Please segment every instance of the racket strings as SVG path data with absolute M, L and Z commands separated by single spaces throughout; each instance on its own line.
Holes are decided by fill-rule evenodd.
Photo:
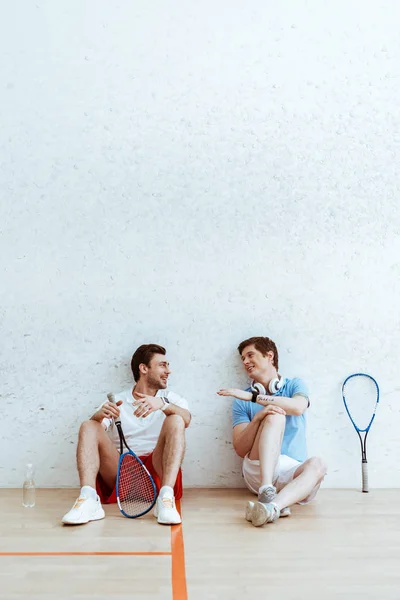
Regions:
M 358 429 L 362 431 L 367 429 L 372 419 L 375 412 L 378 399 L 378 390 L 373 380 L 368 377 L 360 375 L 350 378 L 345 384 L 343 388 L 343 395 L 347 409 L 350 414 L 351 418 Z
M 134 516 L 146 512 L 153 503 L 155 494 L 153 484 L 151 479 L 145 468 L 138 462 L 134 456 L 130 454 L 126 454 L 122 459 L 120 467 L 118 486 L 118 492 L 120 507 L 126 514 Z

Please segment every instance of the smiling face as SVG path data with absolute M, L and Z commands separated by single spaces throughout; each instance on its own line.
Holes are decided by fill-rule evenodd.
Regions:
M 171 372 L 169 368 L 169 364 L 165 355 L 159 354 L 154 354 L 147 366 L 142 362 L 139 366 L 141 376 L 140 379 L 147 384 L 148 387 L 156 389 L 166 389 L 169 376 Z
M 265 356 L 258 350 L 256 349 L 254 343 L 243 348 L 241 355 L 242 362 L 246 372 L 252 380 L 259 382 L 263 382 L 270 379 L 276 375 L 276 370 L 274 366 L 274 353 L 271 351 L 267 352 Z

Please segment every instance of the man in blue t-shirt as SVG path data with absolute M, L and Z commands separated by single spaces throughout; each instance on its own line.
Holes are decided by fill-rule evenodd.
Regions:
M 238 455 L 243 458 L 243 475 L 246 485 L 253 493 L 258 495 L 258 502 L 248 502 L 246 508 L 246 519 L 257 527 L 276 520 L 281 517 L 290 515 L 290 505 L 297 503 L 306 504 L 314 498 L 326 473 L 326 466 L 320 458 L 315 457 L 307 459 L 306 436 L 306 417 L 305 412 L 310 405 L 308 389 L 305 383 L 300 378 L 287 379 L 278 375 L 278 352 L 275 343 L 267 337 L 252 337 L 242 342 L 238 348 L 244 367 L 252 382 L 251 387 L 245 391 L 238 389 L 222 389 L 217 393 L 222 396 L 231 396 L 235 398 L 232 409 L 233 421 L 233 445 Z

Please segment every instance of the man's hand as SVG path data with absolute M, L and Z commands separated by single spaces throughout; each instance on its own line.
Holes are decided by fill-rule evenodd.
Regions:
M 135 399 L 133 406 L 137 406 L 137 408 L 134 412 L 135 417 L 146 417 L 153 412 L 157 411 L 163 407 L 164 403 L 161 397 L 157 396 L 150 396 L 136 392 L 134 392 L 133 395 Z
M 269 405 L 267 406 L 256 413 L 253 419 L 253 421 L 262 421 L 267 415 L 272 414 L 280 414 L 286 416 L 286 412 L 280 407 L 275 405 Z
M 253 398 L 251 392 L 247 392 L 239 389 L 233 388 L 229 388 L 227 389 L 222 389 L 217 392 L 218 395 L 223 396 L 231 396 L 240 399 L 240 400 L 249 401 Z
M 108 401 L 104 403 L 104 404 L 95 415 L 96 416 L 96 420 L 101 421 L 105 418 L 110 419 L 114 418 L 118 418 L 120 414 L 120 410 L 117 407 L 121 405 L 124 401 L 120 400 L 114 404 L 113 404 Z

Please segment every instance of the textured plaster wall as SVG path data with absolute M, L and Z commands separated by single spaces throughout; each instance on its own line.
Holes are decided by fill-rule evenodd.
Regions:
M 400 138 L 400 7 L 396 1 L 206 1 L 40 1 L 3 3 L 0 27 L 0 129 L 1 399 L 0 486 L 20 486 L 25 462 L 34 461 L 39 486 L 77 485 L 74 454 L 78 427 L 110 391 L 130 385 L 129 361 L 135 346 L 152 340 L 167 346 L 172 368 L 171 387 L 189 399 L 194 414 L 184 466 L 187 486 L 242 486 L 239 461 L 231 446 L 230 400 L 214 395 L 219 386 L 247 384 L 236 353 L 237 343 L 251 334 L 269 335 L 279 344 L 283 375 L 305 377 L 313 393 L 309 421 L 309 453 L 323 456 L 331 468 L 324 485 L 359 487 L 359 443 L 342 409 L 340 385 L 346 375 L 358 369 L 373 373 L 381 384 L 382 402 L 369 440 L 370 486 L 399 486 L 400 369 L 399 356 L 400 228 L 399 186 Z

